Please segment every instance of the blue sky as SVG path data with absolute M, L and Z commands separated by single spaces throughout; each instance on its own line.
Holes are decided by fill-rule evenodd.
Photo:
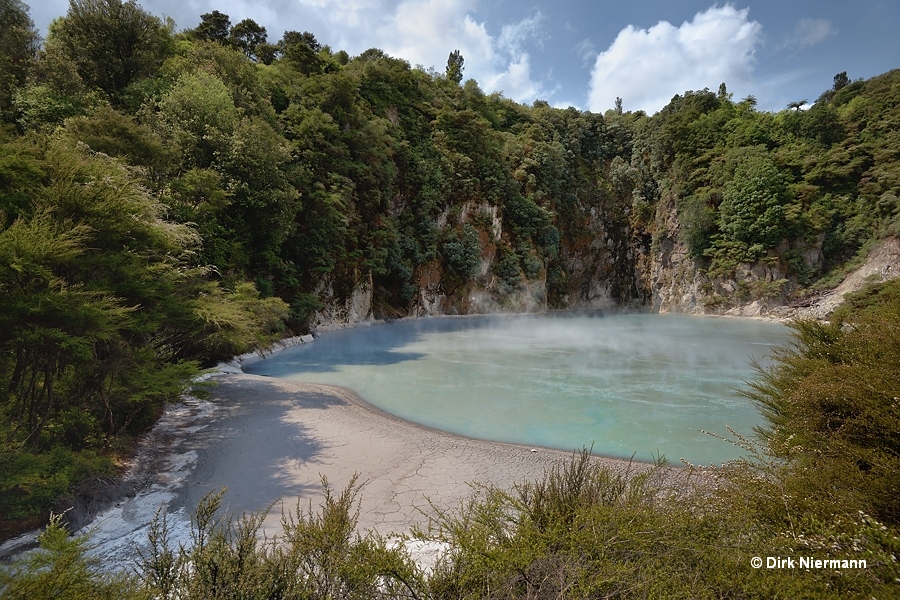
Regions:
M 539 98 L 553 105 L 602 112 L 613 107 L 616 96 L 622 97 L 625 110 L 658 111 L 676 94 L 706 88 L 716 90 L 723 81 L 736 100 L 754 94 L 760 110 L 782 110 L 789 102 L 806 99 L 812 102 L 831 85 L 834 74 L 846 70 L 851 79 L 872 77 L 900 66 L 900 3 L 895 0 L 857 0 L 853 2 L 826 0 L 741 0 L 728 3 L 688 0 L 620 0 L 614 1 L 514 0 L 145 0 L 138 3 L 154 15 L 173 17 L 178 29 L 195 27 L 202 13 L 218 10 L 230 15 L 233 24 L 250 17 L 267 28 L 270 41 L 277 41 L 285 30 L 311 31 L 323 43 L 355 55 L 373 46 L 415 64 L 443 71 L 449 52 L 459 48 L 465 59 L 465 78 L 475 78 L 485 92 L 502 91 L 506 96 L 528 104 Z M 66 13 L 68 0 L 30 0 L 31 16 L 43 34 L 51 19 Z

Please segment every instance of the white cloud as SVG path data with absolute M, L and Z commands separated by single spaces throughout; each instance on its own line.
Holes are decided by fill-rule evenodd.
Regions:
M 591 76 L 588 104 L 589 110 L 601 112 L 614 107 L 615 97 L 622 97 L 625 110 L 643 110 L 649 113 L 656 112 L 668 103 L 674 95 L 686 91 L 707 88 L 715 89 L 724 81 L 732 91 L 749 82 L 754 62 L 754 51 L 761 41 L 762 26 L 758 22 L 749 20 L 749 10 L 726 5 L 712 7 L 695 15 L 692 21 L 683 23 L 678 27 L 663 21 L 648 29 L 639 29 L 630 25 L 621 31 L 611 46 L 596 57 Z
M 575 45 L 574 50 L 575 54 L 579 57 L 583 65 L 588 66 L 595 61 L 597 54 L 596 46 L 594 44 L 590 39 L 583 39 Z
M 534 39 L 540 47 L 544 44 L 541 35 L 541 25 L 543 18 L 539 12 L 531 17 L 522 20 L 516 23 L 504 25 L 497 41 L 500 47 L 511 53 L 521 53 L 523 44 Z
M 800 20 L 790 34 L 780 46 L 781 49 L 805 49 L 816 45 L 837 34 L 837 30 L 829 20 L 819 19 L 805 18 Z
M 523 102 L 529 102 L 545 95 L 547 91 L 541 83 L 533 80 L 531 72 L 530 55 L 524 48 L 525 43 L 536 41 L 539 47 L 542 43 L 540 26 L 542 19 L 540 13 L 516 23 L 505 25 L 495 43 L 496 49 L 490 72 L 485 73 L 482 77 L 476 77 L 487 90 L 501 91 L 508 97 Z
M 475 2 L 463 0 L 408 0 L 398 6 L 393 14 L 378 28 L 377 37 L 382 44 L 381 48 L 390 55 L 401 57 L 412 63 L 434 68 L 439 72 L 443 71 L 450 52 L 458 49 L 465 59 L 464 77 L 476 79 L 485 91 L 502 91 L 508 97 L 525 102 L 533 100 L 543 92 L 543 86 L 532 77 L 529 53 L 524 49 L 527 44 L 541 40 L 541 26 L 542 18 L 540 14 L 503 26 L 498 36 L 490 35 L 485 24 L 476 21 L 471 14 Z
M 375 30 L 370 32 L 356 30 L 346 34 L 346 43 L 342 46 L 353 52 L 349 46 L 358 45 L 361 39 L 366 39 L 370 46 L 379 47 L 390 55 L 404 58 L 412 64 L 420 64 L 442 71 L 451 51 L 459 49 L 466 60 L 465 68 L 469 69 L 473 58 L 478 55 L 489 61 L 493 58 L 495 45 L 484 24 L 476 22 L 469 14 L 470 3 L 463 0 L 409 0 L 397 6 L 395 10 L 386 14 Z
M 523 53 L 507 65 L 506 70 L 494 73 L 486 77 L 481 84 L 487 90 L 501 91 L 507 97 L 523 102 L 529 102 L 544 96 L 545 92 L 542 86 L 531 79 L 530 66 L 530 58 L 527 53 Z

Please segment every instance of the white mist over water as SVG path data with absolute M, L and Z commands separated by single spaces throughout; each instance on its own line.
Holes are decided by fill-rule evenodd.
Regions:
M 786 342 L 789 329 L 779 324 L 747 320 L 670 315 L 625 314 L 604 316 L 548 315 L 524 317 L 439 318 L 389 323 L 323 334 L 314 344 L 293 348 L 246 368 L 247 372 L 348 387 L 382 410 L 414 422 L 469 437 L 570 450 L 592 445 L 595 454 L 649 460 L 660 453 L 673 463 L 683 458 L 697 464 L 717 463 L 739 456 L 742 449 L 700 432 L 704 430 L 728 436 L 727 426 L 747 436 L 763 420 L 753 405 L 734 391 L 754 376 L 750 358 L 765 362 L 772 345 Z

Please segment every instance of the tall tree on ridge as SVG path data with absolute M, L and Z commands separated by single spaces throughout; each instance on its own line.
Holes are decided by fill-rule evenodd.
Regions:
M 171 34 L 159 18 L 146 12 L 133 0 L 71 0 L 67 15 L 51 23 L 45 51 L 62 54 L 74 63 L 80 76 L 88 86 L 102 89 L 114 102 L 130 83 L 154 73 L 167 55 L 171 42 Z
M 463 80 L 464 58 L 458 49 L 450 53 L 447 63 L 446 74 L 447 79 L 458 84 Z
M 255 60 L 257 56 L 257 50 L 259 46 L 266 43 L 267 39 L 267 33 L 266 28 L 259 25 L 253 20 L 248 18 L 241 21 L 231 28 L 229 38 L 234 46 L 243 52 L 247 57 Z
M 214 9 L 213 12 L 202 14 L 200 24 L 195 28 L 194 33 L 198 38 L 207 40 L 216 41 L 223 44 L 227 44 L 231 26 L 230 16 Z

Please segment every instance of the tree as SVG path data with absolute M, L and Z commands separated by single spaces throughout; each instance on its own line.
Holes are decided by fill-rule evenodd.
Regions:
M 457 84 L 461 83 L 463 77 L 464 59 L 459 50 L 455 50 L 449 54 L 448 61 L 447 60 L 446 75 L 447 79 Z
M 103 106 L 94 110 L 88 115 L 71 118 L 66 121 L 64 127 L 65 134 L 72 139 L 73 144 L 84 143 L 93 150 L 123 160 L 131 165 L 147 169 L 148 180 L 153 183 L 160 183 L 167 169 L 171 167 L 176 150 L 170 142 L 161 138 L 146 125 L 139 123 L 131 117 L 108 106 Z
M 785 213 L 786 191 L 781 173 L 763 147 L 738 148 L 730 153 L 726 166 L 734 169 L 732 178 L 724 185 L 723 199 L 719 209 L 718 227 L 730 240 L 744 243 L 754 252 L 772 247 L 780 241 L 786 232 Z
M 850 79 L 848 76 L 847 71 L 842 71 L 834 76 L 833 81 L 833 91 L 837 92 L 851 83 Z
M 793 101 L 788 103 L 787 107 L 794 110 L 799 111 L 804 105 L 808 104 L 808 99 L 803 99 L 798 101 Z
M 267 42 L 267 35 L 266 28 L 259 25 L 253 20 L 248 18 L 243 20 L 231 28 L 230 33 L 230 39 L 233 45 L 243 52 L 248 58 L 257 59 L 258 48 Z
M 279 43 L 280 50 L 285 60 L 296 67 L 301 73 L 310 74 L 321 71 L 321 62 L 318 56 L 321 46 L 313 34 L 308 32 L 285 31 L 282 39 Z
M 207 277 L 208 270 L 195 264 L 200 238 L 192 227 L 163 220 L 167 208 L 141 185 L 134 171 L 117 160 L 72 142 L 65 133 L 26 152 L 0 145 L 0 211 L 15 216 L 0 223 L 0 388 L 0 453 L 4 467 L 0 482 L 0 518 L 24 518 L 48 509 L 54 501 L 98 466 L 74 469 L 72 451 L 95 448 L 124 431 L 136 432 L 152 422 L 162 404 L 180 394 L 187 379 L 196 373 L 197 361 L 208 363 L 266 344 L 284 316 L 286 306 L 276 298 L 261 299 L 253 284 L 239 284 L 229 293 Z M 28 185 L 20 181 L 24 172 L 37 180 Z M 41 453 L 56 448 L 59 452 L 40 458 Z M 17 185 L 15 190 L 4 190 L 6 182 Z
M 679 234 L 681 239 L 686 245 L 692 257 L 698 258 L 703 256 L 703 252 L 707 249 L 716 226 L 716 213 L 709 205 L 706 196 L 702 196 L 690 196 L 686 198 L 679 204 L 678 219 L 681 228 Z
M 229 209 L 220 219 L 244 244 L 243 251 L 254 264 L 249 265 L 257 275 L 270 275 L 277 263 L 281 245 L 293 228 L 298 196 L 296 189 L 291 186 L 285 172 L 291 157 L 286 141 L 263 120 L 243 118 L 237 125 L 226 147 L 218 152 L 215 168 L 223 177 L 232 196 Z M 229 268 L 242 267 L 233 257 Z
M 466 281 L 477 274 L 481 265 L 481 251 L 477 231 L 467 222 L 463 227 L 461 234 L 455 230 L 449 234 L 442 247 L 442 253 L 446 260 L 448 273 L 457 277 L 462 281 Z
M 171 35 L 160 19 L 146 12 L 133 0 L 124 3 L 120 0 L 71 0 L 67 15 L 51 24 L 46 46 L 48 52 L 59 51 L 75 64 L 79 74 L 88 86 L 100 88 L 114 101 L 131 82 L 156 72 L 170 49 Z
M 306 46 L 312 53 L 318 53 L 323 48 L 314 35 L 307 31 L 302 32 L 292 31 L 285 31 L 282 40 L 282 46 L 286 49 L 300 45 Z
M 172 88 L 159 103 L 159 118 L 164 129 L 179 145 L 185 155 L 188 166 L 206 168 L 212 164 L 216 152 L 224 148 L 238 121 L 238 113 L 228 88 L 219 78 L 202 71 L 192 74 L 183 74 Z
M 74 60 L 49 42 L 39 54 L 26 84 L 15 92 L 14 99 L 16 116 L 21 128 L 34 131 L 54 128 L 67 118 L 85 114 L 93 108 L 109 103 L 102 91 L 85 83 Z
M 719 100 L 727 100 L 732 96 L 728 93 L 726 84 L 723 81 L 718 88 L 717 96 Z
M 166 319 L 155 319 L 176 301 L 161 301 L 173 291 L 174 282 L 184 276 L 176 267 L 196 238 L 187 227 L 164 224 L 160 219 L 161 205 L 149 197 L 124 166 L 104 156 L 68 147 L 61 141 L 53 144 L 42 161 L 48 183 L 33 191 L 32 206 L 0 234 L 0 289 L 6 301 L 0 314 L 2 354 L 15 358 L 0 368 L 0 377 L 12 403 L 5 408 L 19 440 L 37 449 L 67 432 L 61 422 L 44 436 L 50 425 L 71 410 L 83 410 L 99 419 L 110 436 L 140 414 L 147 419 L 154 409 L 147 399 L 167 389 L 156 401 L 173 392 L 172 381 L 155 380 L 156 392 L 135 391 L 149 381 L 138 381 L 160 358 L 151 346 L 143 347 L 141 330 L 149 324 L 158 331 Z M 176 375 L 175 390 L 179 389 L 183 371 Z
M 26 5 L 19 0 L 0 0 L 0 121 L 10 121 L 14 120 L 13 101 L 15 90 L 24 83 L 38 46 L 38 37 Z
M 271 119 L 271 105 L 269 101 L 270 92 L 264 88 L 261 78 L 261 71 L 242 53 L 230 44 L 221 44 L 209 41 L 202 41 L 191 44 L 185 49 L 184 60 L 180 61 L 177 67 L 177 75 L 198 74 L 202 72 L 218 78 L 225 86 L 232 99 L 233 105 L 246 115 L 264 116 Z M 162 92 L 162 95 L 171 87 L 171 78 Z
M 266 42 L 259 44 L 256 48 L 256 60 L 266 65 L 271 65 L 280 55 L 281 51 L 278 45 Z
M 195 29 L 193 33 L 199 39 L 214 41 L 224 44 L 228 42 L 229 35 L 231 28 L 230 16 L 214 9 L 211 13 L 206 13 L 201 15 L 201 22 Z

